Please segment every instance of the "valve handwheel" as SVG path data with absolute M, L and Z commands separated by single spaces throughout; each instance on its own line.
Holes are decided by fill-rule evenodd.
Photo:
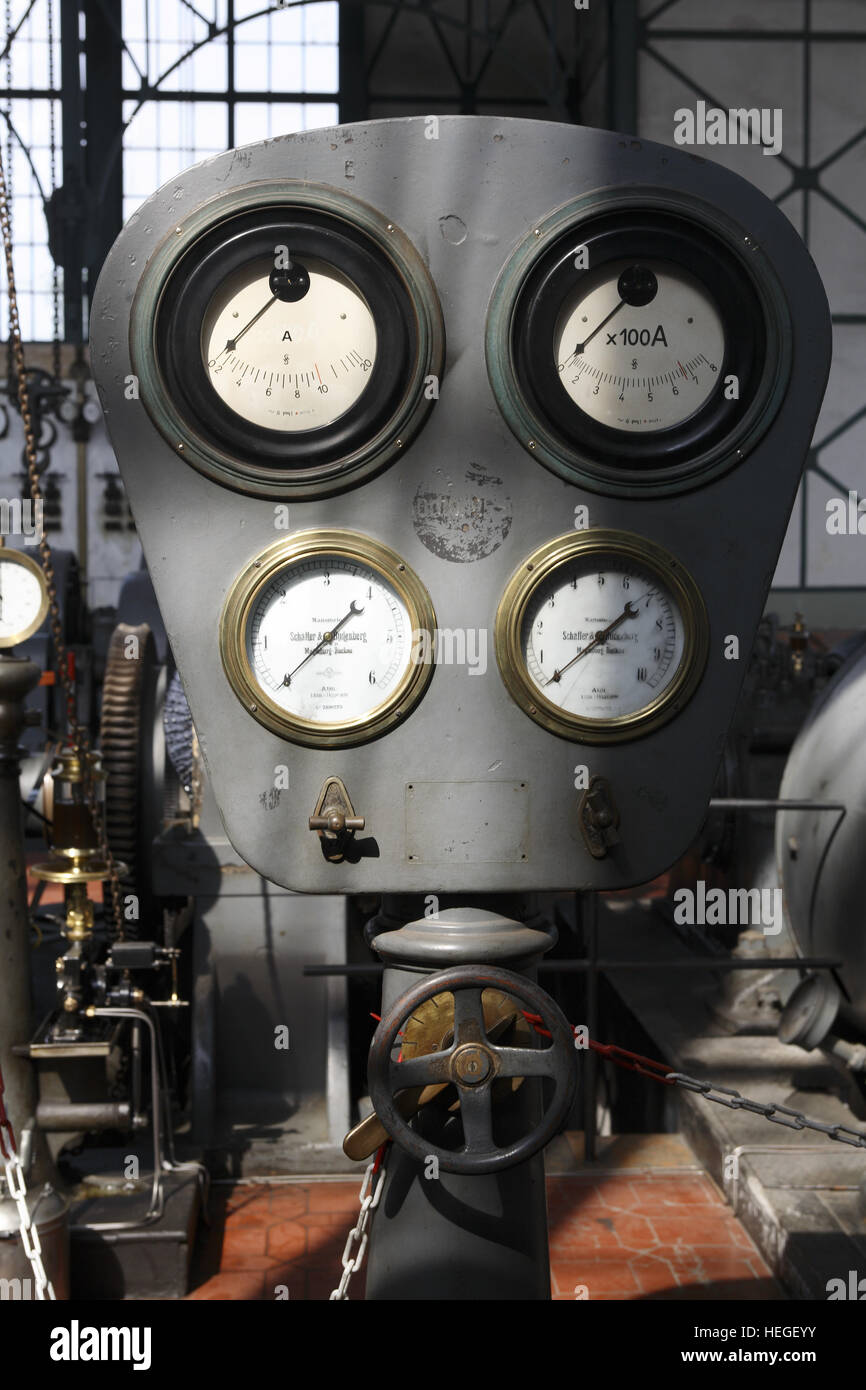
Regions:
M 382 1019 L 371 1043 L 368 1067 L 370 1097 L 384 1128 L 402 1149 L 421 1162 L 434 1155 L 444 1171 L 467 1174 L 486 1174 L 520 1163 L 542 1148 L 558 1132 L 571 1106 L 576 1080 L 573 1031 L 557 1005 L 539 986 L 523 976 L 492 966 L 462 966 L 429 976 L 399 998 Z M 396 1095 L 404 1089 L 453 1084 L 460 1101 L 460 1117 L 463 1127 L 463 1147 L 452 1151 L 439 1147 L 410 1126 L 397 1109 Z M 554 1086 L 540 1122 L 522 1137 L 501 1146 L 494 1141 L 492 1090 L 495 1080 L 516 1077 L 549 1079 Z M 449 1048 L 404 1060 L 391 1057 L 406 1019 L 424 1003 L 447 990 L 454 998 L 454 1038 Z M 539 1016 L 550 1035 L 550 1045 L 536 1048 L 503 1046 L 490 1041 L 484 1023 L 482 992 L 489 987 L 512 996 L 527 1011 Z

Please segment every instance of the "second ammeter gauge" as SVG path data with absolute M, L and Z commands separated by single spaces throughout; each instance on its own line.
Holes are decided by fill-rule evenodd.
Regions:
M 562 737 L 589 743 L 618 743 L 650 732 L 677 714 L 695 690 L 705 668 L 708 646 L 708 620 L 700 592 L 686 569 L 661 547 L 629 532 L 599 529 L 572 533 L 549 542 L 531 555 L 513 576 L 500 603 L 495 628 L 496 655 L 503 678 L 512 697 L 537 724 Z
M 292 741 L 312 747 L 343 747 L 363 743 L 392 729 L 415 707 L 432 675 L 430 638 L 436 623 L 432 602 L 420 580 L 390 547 L 352 531 L 322 529 L 298 534 L 277 543 L 250 564 L 235 581 L 222 614 L 220 638 L 223 665 L 233 689 L 250 714 L 270 730 Z
M 766 428 L 782 399 L 790 368 L 789 314 L 773 269 L 751 238 L 717 212 L 663 191 L 648 191 L 582 199 L 547 218 L 512 258 L 497 286 L 488 318 L 487 359 L 493 389 L 510 427 L 534 457 L 571 481 L 608 493 L 633 496 L 680 491 L 696 486 L 741 461 Z

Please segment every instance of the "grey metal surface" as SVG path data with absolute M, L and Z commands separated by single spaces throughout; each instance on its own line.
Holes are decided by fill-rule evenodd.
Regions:
M 864 898 L 866 894 L 866 862 L 863 851 L 866 843 L 866 645 L 850 659 L 818 699 L 791 750 L 780 789 L 780 796 L 838 803 L 846 808 L 844 814 L 834 811 L 792 810 L 779 813 L 776 826 L 776 852 L 786 909 L 797 944 L 804 954 L 828 954 L 845 961 L 838 974 L 850 1000 L 842 1003 L 842 1014 L 866 1032 L 866 950 L 864 946 Z
M 438 139 L 426 139 L 424 118 L 398 119 L 298 134 L 216 157 L 174 178 L 133 216 L 105 263 L 92 316 L 93 367 L 109 429 L 229 838 L 246 861 L 277 884 L 316 893 L 616 888 L 648 880 L 669 865 L 692 839 L 703 819 L 721 749 L 786 526 L 827 372 L 830 342 L 826 300 L 813 264 L 786 217 L 747 182 L 691 154 L 595 130 L 516 119 L 441 117 Z M 429 588 L 441 626 L 488 632 L 488 669 L 482 676 L 457 665 L 440 665 L 425 698 L 404 725 L 373 744 L 333 753 L 299 748 L 266 731 L 240 707 L 222 671 L 217 640 L 221 608 L 235 575 L 275 537 L 273 504 L 223 489 L 185 465 L 157 432 L 140 401 L 125 399 L 130 305 L 142 270 L 162 240 L 205 200 L 241 185 L 272 178 L 306 179 L 348 191 L 379 208 L 407 233 L 428 263 L 442 302 L 448 348 L 440 399 L 425 427 L 399 460 L 374 479 L 337 497 L 291 504 L 291 529 L 338 525 L 362 531 L 396 548 Z M 772 265 L 788 296 L 792 323 L 793 368 L 787 397 L 768 432 L 742 465 L 700 490 L 664 500 L 609 498 L 571 486 L 534 462 L 507 427 L 492 396 L 484 361 L 484 322 L 495 282 L 516 246 L 562 204 L 587 192 L 629 186 L 670 190 L 725 210 Z M 571 529 L 576 505 L 587 505 L 591 524 L 632 530 L 668 547 L 694 575 L 710 612 L 710 658 L 701 685 L 678 719 L 634 743 L 592 749 L 557 738 L 535 725 L 510 699 L 495 668 L 491 627 L 500 596 L 515 567 L 539 544 Z M 306 824 L 326 776 L 340 775 L 379 852 L 356 862 L 327 863 Z M 610 779 L 621 812 L 621 841 L 604 860 L 590 859 L 578 830 L 575 765 Z M 432 861 L 408 857 L 426 813 L 419 803 L 407 828 L 406 788 L 429 787 L 429 820 L 443 826 L 441 783 L 483 786 L 485 811 L 473 821 L 470 798 L 457 796 L 463 855 L 449 854 L 443 833 L 431 840 Z M 502 787 L 525 783 L 530 811 L 525 840 L 501 811 Z M 290 767 L 291 793 L 262 801 L 283 762 Z M 727 635 L 739 637 L 739 661 L 723 655 Z M 430 499 L 442 504 L 432 529 Z
M 555 944 L 555 937 L 497 913 L 471 907 L 446 909 L 407 924 L 398 930 L 382 933 L 373 940 L 372 946 L 388 965 L 399 967 L 415 965 L 428 970 L 481 962 L 502 965 L 519 961 L 527 962 L 536 959 Z

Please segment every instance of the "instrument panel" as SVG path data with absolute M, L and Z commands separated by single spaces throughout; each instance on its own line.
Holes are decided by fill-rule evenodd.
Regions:
M 184 174 L 178 199 L 161 189 L 127 227 L 105 265 L 93 306 L 93 363 L 111 435 L 227 831 L 237 851 L 266 878 L 304 892 L 470 892 L 623 887 L 651 879 L 681 854 L 700 825 L 802 469 L 830 358 L 827 304 L 810 258 L 782 213 L 742 179 L 687 154 L 601 132 L 518 119 L 441 117 L 433 140 L 422 117 L 310 132 L 223 155 Z M 586 837 L 587 790 L 603 781 L 616 808 L 604 847 Z M 341 819 L 365 832 L 329 855 L 323 828 Z M 141 384 L 138 400 L 123 390 L 131 372 Z

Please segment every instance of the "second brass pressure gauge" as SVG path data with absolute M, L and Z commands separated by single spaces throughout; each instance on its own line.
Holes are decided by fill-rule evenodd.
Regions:
M 23 552 L 11 549 L 0 543 L 0 648 L 12 647 L 24 641 L 37 631 L 48 613 L 49 601 L 45 577 L 40 565 Z
M 571 533 L 548 542 L 528 557 L 508 583 L 496 616 L 495 642 L 498 665 L 509 693 L 534 721 L 554 734 L 579 742 L 599 744 L 620 742 L 644 735 L 676 716 L 694 692 L 705 668 L 708 648 L 708 616 L 698 588 L 684 567 L 661 546 L 628 532 L 601 528 Z
M 220 646 L 224 669 L 235 692 L 250 714 L 271 731 L 291 741 L 311 747 L 330 748 L 361 744 L 390 731 L 410 713 L 422 696 L 432 675 L 431 643 L 436 621 L 431 599 L 419 578 L 393 550 L 372 538 L 348 530 L 320 529 L 295 534 L 271 546 L 239 575 L 228 596 L 221 619 Z

